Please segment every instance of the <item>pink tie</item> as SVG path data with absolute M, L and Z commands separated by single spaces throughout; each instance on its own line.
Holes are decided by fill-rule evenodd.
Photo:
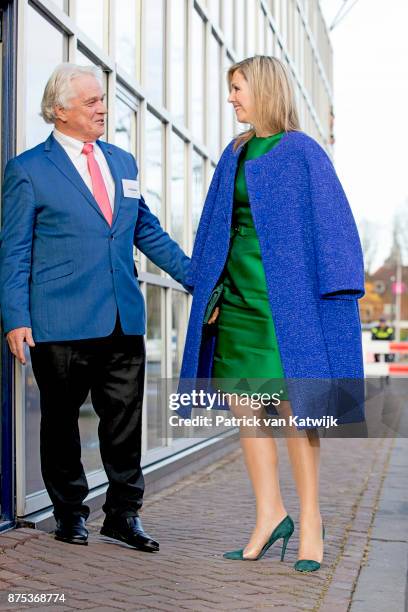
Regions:
M 99 165 L 94 156 L 93 149 L 94 148 L 92 143 L 85 143 L 81 152 L 87 156 L 87 164 L 92 183 L 94 197 L 109 225 L 112 225 L 112 210 L 105 184 Z

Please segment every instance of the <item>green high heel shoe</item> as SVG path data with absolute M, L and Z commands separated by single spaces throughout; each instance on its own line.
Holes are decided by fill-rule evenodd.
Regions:
M 243 549 L 227 552 L 223 554 L 224 558 L 232 560 L 243 560 L 254 561 L 263 557 L 263 556 L 274 542 L 283 537 L 283 541 L 281 555 L 281 561 L 283 561 L 286 550 L 287 544 L 294 531 L 294 523 L 291 517 L 288 514 L 277 526 L 273 531 L 270 537 L 256 558 L 247 558 L 243 556 Z
M 302 559 L 297 561 L 294 565 L 294 568 L 298 571 L 305 572 L 309 572 L 318 570 L 321 566 L 322 565 L 318 562 L 314 560 L 308 560 Z M 325 533 L 325 529 L 323 524 L 322 527 L 322 535 L 324 541 Z

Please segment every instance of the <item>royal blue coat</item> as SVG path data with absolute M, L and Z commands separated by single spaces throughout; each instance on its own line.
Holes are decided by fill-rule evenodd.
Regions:
M 322 147 L 312 138 L 301 131 L 286 132 L 274 148 L 257 159 L 245 162 L 245 173 L 251 210 L 258 237 L 266 278 L 269 302 L 274 321 L 285 379 L 363 380 L 364 374 L 358 299 L 364 295 L 364 270 L 362 249 L 355 221 L 346 196 L 330 159 Z M 233 151 L 233 140 L 225 149 L 215 170 L 204 206 L 196 237 L 188 281 L 195 287 L 181 370 L 181 379 L 209 378 L 211 374 L 216 334 L 203 335 L 203 318 L 209 298 L 223 270 L 228 255 L 235 177 L 241 147 Z M 327 387 L 322 383 L 321 387 L 297 386 L 290 397 L 294 414 L 301 416 L 320 416 L 333 413 L 333 408 L 315 399 L 323 394 Z M 342 416 L 354 405 L 351 421 L 362 419 L 361 388 L 358 384 L 357 393 L 352 386 L 351 396 L 358 397 L 357 402 L 349 402 Z M 314 396 L 313 402 L 304 401 L 305 393 Z M 351 395 L 349 385 L 345 395 Z
M 120 148 L 102 141 L 97 141 L 105 156 L 115 183 L 115 198 L 112 225 L 108 224 L 93 196 L 63 148 L 51 134 L 46 141 L 10 160 L 6 166 L 3 190 L 3 222 L 0 253 L 0 300 L 4 333 L 19 327 L 31 327 L 35 342 L 73 340 L 107 336 L 113 331 L 118 311 L 125 334 L 145 334 L 145 307 L 133 259 L 133 245 L 183 285 L 191 261 L 161 227 L 158 219 L 149 209 L 141 194 L 124 189 L 123 179 L 137 180 L 138 170 L 134 157 Z

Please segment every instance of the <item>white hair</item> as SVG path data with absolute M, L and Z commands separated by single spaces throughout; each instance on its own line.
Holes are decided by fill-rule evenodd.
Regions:
M 58 65 L 51 75 L 45 87 L 41 104 L 41 112 L 40 114 L 46 123 L 55 123 L 55 106 L 60 106 L 64 108 L 69 108 L 69 101 L 75 94 L 72 87 L 72 81 L 77 78 L 83 75 L 90 75 L 95 77 L 102 83 L 102 69 L 94 65 L 82 66 L 66 62 Z

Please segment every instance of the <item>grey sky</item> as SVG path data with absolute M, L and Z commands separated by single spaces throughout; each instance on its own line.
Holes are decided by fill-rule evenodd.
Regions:
M 391 239 L 393 213 L 400 207 L 405 207 L 408 216 L 408 186 L 407 157 L 408 134 L 407 123 L 408 101 L 408 38 L 405 33 L 408 20 L 408 0 L 358 0 L 354 7 L 331 32 L 334 56 L 335 157 L 335 165 L 358 224 L 364 218 L 379 224 L 377 266 L 388 255 Z M 327 21 L 331 22 L 338 9 L 342 4 L 342 0 L 321 0 L 321 5 Z

